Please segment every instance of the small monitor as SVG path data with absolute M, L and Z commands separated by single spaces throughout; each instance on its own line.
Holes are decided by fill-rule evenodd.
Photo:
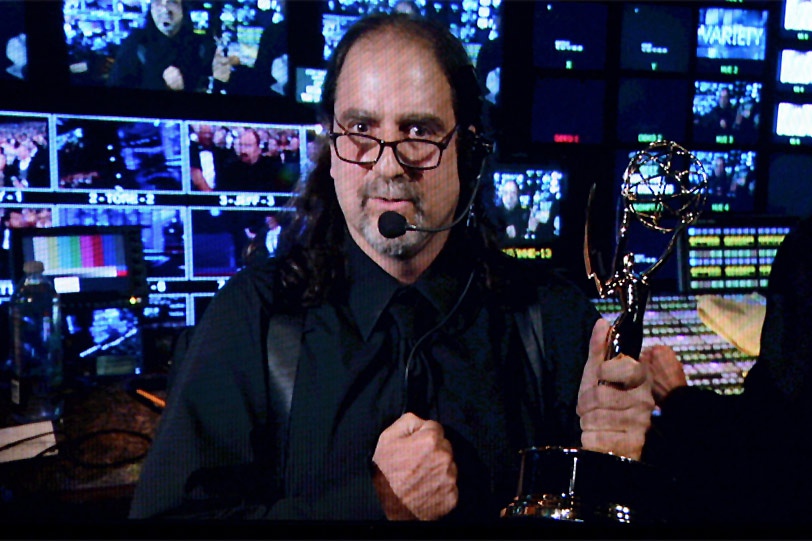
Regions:
M 776 110 L 773 134 L 774 141 L 780 143 L 784 143 L 795 146 L 807 146 L 812 145 L 812 103 L 794 103 L 782 101 L 776 104 L 775 109 Z
M 699 9 L 699 19 L 697 29 L 697 68 L 699 72 L 734 76 L 762 74 L 766 55 L 769 11 L 765 10 L 721 7 L 704 7 Z
M 693 11 L 687 7 L 671 5 L 664 3 L 654 4 L 624 3 L 621 28 L 621 54 L 620 65 L 622 69 L 658 72 L 684 73 L 688 70 L 690 58 L 689 51 L 692 38 Z
M 754 151 L 734 150 L 723 150 L 719 151 L 695 151 L 694 155 L 702 164 L 708 176 L 708 195 L 706 212 L 752 212 L 754 208 L 757 181 L 756 176 L 756 166 L 758 153 Z
M 604 133 L 604 97 L 606 89 L 606 81 L 593 79 L 559 78 L 545 77 L 536 79 L 532 100 L 531 119 L 532 123 L 531 140 L 535 143 L 599 143 L 603 141 Z
M 110 227 L 88 226 L 84 227 L 57 227 L 13 229 L 11 239 L 11 254 L 13 278 L 17 282 L 23 277 L 23 266 L 26 261 L 36 260 L 44 263 L 44 275 L 51 279 L 57 291 L 65 302 L 141 303 L 146 298 L 147 286 L 140 227 Z
M 762 83 L 747 81 L 718 82 L 701 80 L 694 83 L 693 109 L 693 130 L 694 142 L 698 144 L 713 143 L 723 145 L 752 145 L 758 142 L 761 109 Z
M 802 95 L 812 93 L 812 51 L 808 50 L 782 49 L 778 57 L 777 89 L 780 91 Z
M 511 255 L 525 259 L 552 259 L 562 232 L 562 211 L 569 185 L 569 175 L 565 168 L 553 166 L 510 164 L 491 165 L 489 172 L 489 182 L 483 190 L 487 195 L 488 211 L 498 231 L 498 241 L 502 249 Z
M 178 191 L 182 190 L 181 171 L 182 156 L 181 131 L 181 122 L 176 120 L 106 118 L 60 115 L 55 118 L 56 130 L 56 151 L 59 189 L 66 190 L 99 189 L 161 191 Z
M 687 229 L 678 249 L 680 261 L 680 290 L 687 293 L 712 293 L 721 294 L 762 291 L 767 288 L 770 271 L 777 250 L 784 238 L 798 222 L 797 217 L 762 215 L 741 216 L 725 215 L 699 221 Z
M 684 105 L 689 93 L 688 81 L 680 80 L 641 78 L 621 78 L 618 90 L 618 110 L 617 134 L 620 141 L 627 144 L 634 143 L 644 144 L 664 139 L 680 142 L 685 141 L 685 129 L 688 113 Z
M 553 68 L 573 70 L 600 70 L 606 66 L 606 51 L 608 6 L 600 3 L 586 2 L 558 1 L 556 2 L 536 2 L 535 6 L 532 39 L 534 65 L 544 68 Z
M 789 38 L 794 38 L 801 42 L 808 42 L 812 33 L 812 3 L 808 0 L 783 0 L 782 13 L 782 17 L 780 27 L 782 37 Z

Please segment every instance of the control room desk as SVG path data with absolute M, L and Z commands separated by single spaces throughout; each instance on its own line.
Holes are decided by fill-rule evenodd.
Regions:
M 133 392 L 136 387 L 150 389 L 142 383 L 148 379 L 73 385 L 65 393 L 65 406 L 63 418 L 55 424 L 57 450 L 55 454 L 10 462 L 0 463 L 0 523 L 10 521 L 50 522 L 125 519 L 143 461 L 160 416 L 160 409 L 142 400 Z M 0 403 L 0 427 L 12 426 L 9 405 L 6 392 Z M 149 390 L 155 395 L 165 397 L 165 391 Z

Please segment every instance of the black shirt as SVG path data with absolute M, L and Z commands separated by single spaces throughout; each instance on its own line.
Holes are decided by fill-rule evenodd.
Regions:
M 355 486 L 367 483 L 369 502 L 342 502 L 342 510 L 325 511 L 328 516 L 340 516 L 348 508 L 374 510 L 382 516 L 371 483 L 370 461 L 380 434 L 406 410 L 441 423 L 452 446 L 459 473 L 460 503 L 448 518 L 484 520 L 494 519 L 515 494 L 520 450 L 529 440 L 520 421 L 525 384 L 521 363 L 524 355 L 511 317 L 494 307 L 483 293 L 472 258 L 462 250 L 447 249 L 413 286 L 403 286 L 369 259 L 354 243 L 348 242 L 350 284 L 346 303 L 319 307 L 308 316 L 293 398 L 286 490 L 289 497 L 323 494 L 325 486 Z M 394 328 L 393 305 L 407 295 L 416 317 L 412 331 Z M 405 364 L 409 362 L 408 392 L 405 392 Z M 402 331 L 407 333 L 405 348 L 399 342 Z

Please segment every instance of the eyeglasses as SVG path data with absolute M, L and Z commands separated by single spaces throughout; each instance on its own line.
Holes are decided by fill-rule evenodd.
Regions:
M 337 156 L 343 161 L 359 165 L 373 165 L 377 163 L 383 154 L 385 147 L 391 147 L 398 162 L 401 166 L 416 170 L 427 170 L 439 167 L 443 152 L 448 146 L 457 128 L 456 124 L 440 141 L 416 138 L 408 138 L 388 142 L 369 135 L 350 132 L 336 121 L 337 126 L 342 129 L 344 133 L 329 132 L 329 136 L 334 146 Z

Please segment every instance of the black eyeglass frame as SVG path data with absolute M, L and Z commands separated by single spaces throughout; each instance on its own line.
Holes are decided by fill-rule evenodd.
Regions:
M 370 166 L 376 164 L 381 158 L 386 147 L 391 147 L 395 157 L 399 164 L 408 169 L 421 171 L 434 169 L 440 166 L 444 152 L 447 148 L 460 125 L 455 125 L 440 141 L 418 138 L 408 138 L 392 141 L 386 141 L 366 134 L 351 132 L 345 128 L 335 119 L 335 123 L 344 131 L 340 133 L 331 130 L 328 135 L 339 159 L 348 163 L 359 165 Z M 359 137 L 373 141 L 378 144 L 379 152 L 374 160 L 369 160 L 359 161 L 348 159 L 340 155 L 337 148 L 337 139 L 343 136 Z M 418 166 L 404 162 L 397 148 L 398 145 L 407 142 L 414 142 L 431 144 L 439 149 L 439 153 L 436 164 L 429 166 Z

